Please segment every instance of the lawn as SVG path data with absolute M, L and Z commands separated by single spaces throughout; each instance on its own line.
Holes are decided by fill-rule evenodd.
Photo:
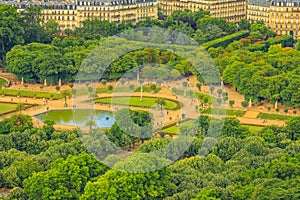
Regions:
M 156 105 L 155 100 L 156 102 L 157 98 L 145 97 L 143 97 L 143 101 L 141 103 L 140 98 L 141 97 L 116 97 L 110 98 L 112 97 L 108 97 L 104 98 L 98 99 L 94 102 L 98 103 L 111 104 L 126 105 L 140 107 L 146 107 L 148 108 Z M 166 104 L 167 105 L 163 106 L 165 109 L 176 109 L 178 108 L 178 104 L 176 102 L 169 100 L 166 99 Z
M 237 110 L 227 109 L 214 108 L 213 111 L 214 114 L 223 115 L 231 116 L 235 116 L 240 117 L 244 115 L 246 111 L 241 110 Z M 205 110 L 201 113 L 207 114 L 211 114 L 212 112 L 212 108 L 209 108 Z
M 151 88 L 146 86 L 143 86 L 143 91 L 146 92 L 152 92 Z M 162 88 L 158 87 L 155 89 L 155 93 L 158 93 L 161 89 Z M 139 92 L 140 91 L 140 87 L 139 86 L 136 90 L 135 88 L 135 92 Z
M 173 134 L 174 135 L 179 133 L 180 126 L 181 127 L 192 127 L 194 123 L 194 120 L 190 120 L 188 121 L 187 121 L 183 123 L 178 126 L 175 125 L 166 129 L 161 130 L 160 132 L 171 134 Z
M 291 119 L 292 117 L 293 119 L 293 116 L 285 115 L 276 114 L 264 113 L 260 113 L 258 117 L 259 118 L 263 119 L 278 120 L 286 121 Z
M 37 98 L 51 98 L 52 94 L 53 95 L 53 99 L 61 99 L 62 97 L 62 95 L 58 93 L 39 92 L 28 91 L 24 90 L 16 90 L 4 89 L 0 89 L 0 93 L 1 95 L 14 96 L 30 97 L 30 98 L 34 97 L 35 94 Z
M 11 111 L 15 110 L 17 106 L 17 104 L 4 103 L 0 103 L 0 114 L 1 114 Z
M 247 125 L 243 125 L 241 126 L 245 127 L 249 129 L 251 133 L 256 133 L 262 130 L 264 128 L 261 126 Z

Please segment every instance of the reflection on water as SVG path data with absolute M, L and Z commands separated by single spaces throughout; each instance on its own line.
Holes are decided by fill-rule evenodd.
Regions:
M 86 122 L 92 119 L 96 122 L 97 126 L 98 127 L 103 128 L 107 128 L 112 126 L 114 122 L 114 118 L 112 113 L 110 112 L 98 110 L 54 110 L 42 114 L 36 115 L 37 118 L 43 121 L 47 120 L 51 120 L 55 122 L 57 124 L 72 125 L 77 126 L 85 126 Z M 74 114 L 73 116 L 73 112 L 77 112 Z

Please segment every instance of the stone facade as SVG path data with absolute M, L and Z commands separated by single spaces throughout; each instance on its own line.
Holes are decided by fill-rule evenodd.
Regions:
M 300 13 L 300 0 L 272 0 L 274 1 L 266 0 L 249 0 L 247 10 L 247 20 L 261 20 L 279 35 L 291 35 L 298 39 L 300 38 L 300 19 L 299 21 Z
M 160 7 L 163 14 L 168 16 L 169 15 L 174 11 L 179 10 L 183 10 L 188 9 L 192 11 L 197 11 L 202 8 L 203 9 L 209 11 L 211 16 L 224 18 L 229 22 L 239 22 L 241 19 L 246 18 L 246 0 L 158 0 L 159 7 Z
M 60 30 L 71 29 L 82 26 L 82 22 L 87 19 L 93 19 L 106 20 L 110 22 L 120 23 L 123 22 L 130 22 L 134 24 L 142 20 L 144 20 L 148 17 L 152 19 L 157 19 L 158 9 L 157 0 L 86 0 L 64 1 L 32 1 L 20 1 L 12 1 L 2 2 L 2 3 L 12 4 L 18 7 L 19 12 L 23 10 L 29 6 L 40 6 L 43 8 L 42 13 L 44 21 L 45 22 L 52 19 L 57 21 L 59 25 Z

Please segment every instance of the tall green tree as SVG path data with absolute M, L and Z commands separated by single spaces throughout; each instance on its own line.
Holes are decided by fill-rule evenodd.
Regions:
M 6 54 L 14 45 L 18 44 L 22 44 L 24 43 L 23 34 L 24 36 L 24 31 L 18 20 L 20 16 L 19 15 L 17 11 L 17 7 L 15 7 L 11 5 L 0 5 L 0 57 L 2 61 L 2 64 L 5 64 L 6 58 Z
M 44 43 L 49 43 L 51 40 L 50 36 L 47 32 L 45 26 L 44 28 L 44 23 L 42 19 L 42 7 L 38 6 L 28 6 L 27 8 L 20 13 L 20 20 L 19 20 L 21 25 L 24 29 L 24 37 L 25 43 L 39 42 Z M 49 29 L 51 28 L 50 23 L 49 25 Z

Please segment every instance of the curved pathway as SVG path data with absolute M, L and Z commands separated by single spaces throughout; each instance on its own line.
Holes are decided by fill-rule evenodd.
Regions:
M 183 108 L 175 111 L 169 110 L 163 110 L 163 115 L 161 115 L 160 110 L 153 107 L 153 108 L 130 107 L 131 109 L 140 110 L 146 110 L 152 112 L 154 116 L 155 122 L 155 128 L 160 128 L 169 123 L 180 121 L 183 113 L 186 113 L 186 118 L 195 119 L 199 116 L 200 112 L 196 111 L 195 106 L 199 104 L 198 100 L 182 96 L 177 96 L 173 95 L 170 89 L 174 87 L 180 87 L 180 84 L 168 83 L 164 83 L 163 88 L 156 94 L 143 92 L 143 96 L 152 97 L 158 98 L 158 97 L 176 100 L 185 104 Z M 26 102 L 32 104 L 40 104 L 37 106 L 23 111 L 23 114 L 27 114 L 34 117 L 33 119 L 35 126 L 40 127 L 44 124 L 34 116 L 38 114 L 46 112 L 48 107 L 49 110 L 64 109 L 72 109 L 72 105 L 76 104 L 77 109 L 81 109 L 88 108 L 96 109 L 108 111 L 114 111 L 127 106 L 115 105 L 111 106 L 103 104 L 94 104 L 92 105 L 82 101 L 90 99 L 86 95 L 78 96 L 73 99 L 67 99 L 68 107 L 64 107 L 64 100 L 48 100 L 47 104 L 43 105 L 43 99 L 21 98 L 5 96 L 3 97 L 0 96 L 0 101 L 6 102 L 10 102 L 13 98 L 13 102 L 22 103 Z M 248 117 L 246 116 L 237 118 L 243 124 L 264 126 L 271 125 L 284 126 L 286 122 L 277 120 L 269 120 L 265 123 L 260 119 Z M 129 94 L 133 96 L 139 96 L 140 92 L 129 93 L 127 92 L 116 92 L 112 94 L 106 93 L 98 94 L 97 97 L 105 97 L 128 96 Z M 195 77 L 190 77 L 190 85 L 188 90 L 192 89 L 197 92 L 196 86 L 195 88 L 196 82 Z M 59 125 L 55 125 L 55 128 L 60 129 L 73 129 L 75 126 Z M 209 94 L 208 89 L 205 85 L 202 88 L 203 93 Z M 241 95 L 239 93 L 237 99 L 242 99 Z M 63 88 L 68 89 L 66 88 L 70 87 L 65 85 Z M 229 99 L 231 99 L 230 92 L 229 93 Z M 10 115 L 4 116 L 6 117 L 12 116 Z M 183 89 L 181 85 L 181 89 Z

